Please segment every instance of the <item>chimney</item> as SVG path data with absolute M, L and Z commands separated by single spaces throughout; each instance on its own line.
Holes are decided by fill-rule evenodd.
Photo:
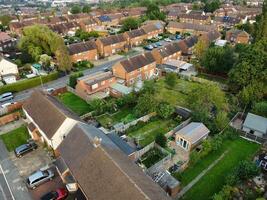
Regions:
M 99 147 L 101 144 L 102 138 L 100 138 L 96 136 L 95 136 L 93 140 L 93 144 L 95 148 Z

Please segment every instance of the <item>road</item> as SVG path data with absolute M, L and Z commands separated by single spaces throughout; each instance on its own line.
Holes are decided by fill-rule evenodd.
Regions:
M 13 200 L 13 198 L 8 186 L 3 174 L 2 173 L 1 169 L 0 172 L 0 199 L 3 200 Z
M 112 69 L 110 68 L 117 62 L 126 58 L 119 58 L 117 59 L 94 67 L 94 68 L 83 71 L 84 76 L 85 75 L 88 75 L 94 73 L 108 69 Z M 44 84 L 43 87 L 44 89 L 51 88 L 55 88 L 55 89 L 63 87 L 67 85 L 69 80 L 69 76 L 71 75 L 68 75 L 58 79 Z M 25 90 L 15 94 L 14 96 L 14 100 L 15 102 L 22 101 L 26 99 L 30 96 L 34 89 L 41 89 L 42 87 L 43 86 L 39 86 L 37 87 Z

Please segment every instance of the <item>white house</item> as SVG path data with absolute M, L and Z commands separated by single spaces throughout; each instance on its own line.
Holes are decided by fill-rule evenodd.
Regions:
M 246 132 L 262 138 L 265 137 L 267 137 L 267 118 L 250 113 L 248 113 L 244 122 L 242 126 L 242 130 Z
M 187 151 L 189 151 L 198 145 L 205 139 L 207 138 L 209 133 L 210 133 L 209 129 L 202 123 L 196 122 L 192 122 L 189 124 L 175 133 L 175 140 L 177 145 L 181 147 Z
M 38 140 L 46 143 L 50 146 L 55 150 L 58 147 L 69 132 L 75 125 L 81 119 L 77 116 L 72 113 L 61 104 L 57 99 L 50 95 L 41 91 L 37 90 L 32 93 L 31 97 L 25 102 L 23 106 L 23 110 L 25 114 L 28 121 L 28 129 L 31 136 L 34 140 Z
M 10 61 L 5 58 L 1 57 L 0 58 L 0 75 L 3 80 L 8 84 L 16 82 L 16 79 L 18 75 L 19 74 L 17 65 Z

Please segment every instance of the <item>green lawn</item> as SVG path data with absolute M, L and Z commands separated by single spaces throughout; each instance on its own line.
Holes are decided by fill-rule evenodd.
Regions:
M 182 181 L 190 182 L 189 179 L 193 180 L 192 179 L 215 160 L 224 152 L 229 151 L 225 155 L 222 160 L 221 160 L 203 177 L 187 192 L 183 198 L 185 200 L 193 200 L 191 199 L 205 200 L 209 199 L 216 193 L 220 191 L 222 187 L 225 183 L 227 174 L 229 174 L 240 161 L 247 159 L 251 159 L 254 154 L 260 149 L 260 145 L 248 141 L 241 138 L 237 138 L 239 139 L 231 141 L 226 141 L 223 146 L 221 151 L 215 155 L 209 155 L 201 161 L 194 166 L 195 167 L 187 169 L 182 175 Z
M 177 125 L 179 125 L 172 120 L 170 120 L 155 119 L 153 120 L 143 124 L 137 128 L 133 127 L 128 129 L 126 132 L 126 133 L 129 137 L 136 138 L 139 142 L 140 145 L 144 147 L 154 141 L 156 135 L 159 134 L 164 134 L 166 133 Z
M 58 96 L 58 99 L 67 107 L 74 112 L 80 116 L 81 115 L 91 112 L 92 110 L 91 106 L 85 101 L 79 97 L 70 92 L 66 92 Z
M 117 124 L 115 123 L 123 122 L 127 123 L 135 119 L 135 117 L 132 113 L 132 109 L 131 109 L 127 107 L 120 109 L 120 110 L 113 114 L 103 114 L 99 116 L 96 117 L 97 121 L 104 127 L 109 127 L 107 126 L 111 125 L 109 126 Z
M 0 134 L 0 139 L 2 139 L 4 143 L 5 144 L 8 151 L 12 151 L 17 147 L 27 142 L 27 139 L 29 139 L 29 136 L 27 128 L 24 126 L 21 127 L 5 134 L 1 135 Z
M 199 86 L 199 83 L 192 82 L 180 79 L 177 78 L 177 82 L 174 88 L 170 88 L 166 85 L 165 80 L 164 78 L 160 79 L 156 82 L 157 93 L 156 98 L 161 101 L 165 101 L 175 106 L 179 105 L 180 106 L 187 106 L 186 99 L 188 93 Z

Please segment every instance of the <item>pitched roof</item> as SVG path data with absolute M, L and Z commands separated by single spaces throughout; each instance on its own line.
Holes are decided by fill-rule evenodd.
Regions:
M 133 38 L 142 36 L 146 34 L 144 30 L 142 29 L 136 29 L 134 30 L 128 31 L 126 32 L 130 38 Z
M 138 55 L 122 61 L 120 61 L 120 63 L 123 67 L 128 73 L 137 69 L 141 68 L 154 62 L 155 62 L 155 60 L 153 56 L 150 52 L 140 55 Z
M 220 31 L 219 33 L 217 30 L 212 30 L 206 33 L 202 34 L 201 38 L 208 42 L 210 42 L 214 41 L 219 38 L 221 37 Z
M 77 43 L 72 44 L 68 46 L 69 54 L 72 55 L 92 50 L 96 50 L 97 48 L 95 42 L 96 41 L 91 40 L 89 41 Z
M 198 41 L 198 37 L 197 36 L 194 36 L 190 37 L 186 39 L 185 38 L 185 42 L 188 48 L 190 48 L 194 46 L 197 42 Z
M 244 127 L 257 131 L 262 133 L 267 134 L 267 118 L 250 113 L 248 113 L 244 123 L 243 126 Z
M 170 22 L 167 27 L 168 28 L 186 29 L 189 29 L 197 31 L 205 31 L 207 32 L 211 30 L 215 30 L 216 28 L 215 26 L 211 25 L 203 25 L 199 24 L 187 23 L 174 22 Z
M 164 191 L 152 181 L 152 179 L 142 172 L 142 170 L 125 155 L 121 151 L 102 131 L 90 125 L 82 123 L 75 125 L 63 141 L 58 149 L 66 164 L 79 185 L 81 189 L 88 199 L 94 199 L 98 200 L 103 199 L 116 200 L 120 199 L 135 200 L 165 200 L 169 199 Z M 101 139 L 101 144 L 97 148 L 94 144 L 95 137 Z
M 0 43 L 3 42 L 4 42 L 8 41 L 12 39 L 6 32 L 0 32 Z
M 148 33 L 162 29 L 163 29 L 163 27 L 161 23 L 159 22 L 155 23 L 150 23 L 146 25 L 142 26 L 142 30 L 143 29 L 145 33 Z
M 113 35 L 106 37 L 99 38 L 99 40 L 104 44 L 102 45 L 107 46 L 109 45 L 118 43 L 123 42 L 127 41 L 126 40 L 123 35 L 124 34 L 119 34 L 117 35 Z
M 199 140 L 208 135 L 210 131 L 209 130 L 203 123 L 196 122 L 192 122 L 177 132 L 175 133 L 183 137 L 187 140 L 191 142 L 193 144 L 197 143 Z
M 88 85 L 93 85 L 97 83 L 99 83 L 105 80 L 107 80 L 113 77 L 114 77 L 112 73 L 112 72 L 109 71 L 107 72 L 100 71 L 98 72 L 84 76 L 83 76 L 77 79 L 80 81 L 81 81 L 85 82 Z
M 35 90 L 31 95 L 25 102 L 23 105 L 23 108 L 38 126 L 46 135 L 50 140 L 62 124 L 66 118 L 71 118 L 79 121 L 80 120 L 78 116 L 77 116 L 72 113 L 66 108 L 54 97 L 43 92 L 39 90 Z
M 180 17 L 179 18 L 189 19 L 200 20 L 206 20 L 210 17 L 209 16 L 194 14 L 182 14 L 178 16 Z
M 179 43 L 173 43 L 169 44 L 165 45 L 167 46 L 161 47 L 162 48 L 155 50 L 158 51 L 163 58 L 167 57 L 176 53 L 180 51 L 181 51 L 181 49 L 179 45 L 177 44 Z

